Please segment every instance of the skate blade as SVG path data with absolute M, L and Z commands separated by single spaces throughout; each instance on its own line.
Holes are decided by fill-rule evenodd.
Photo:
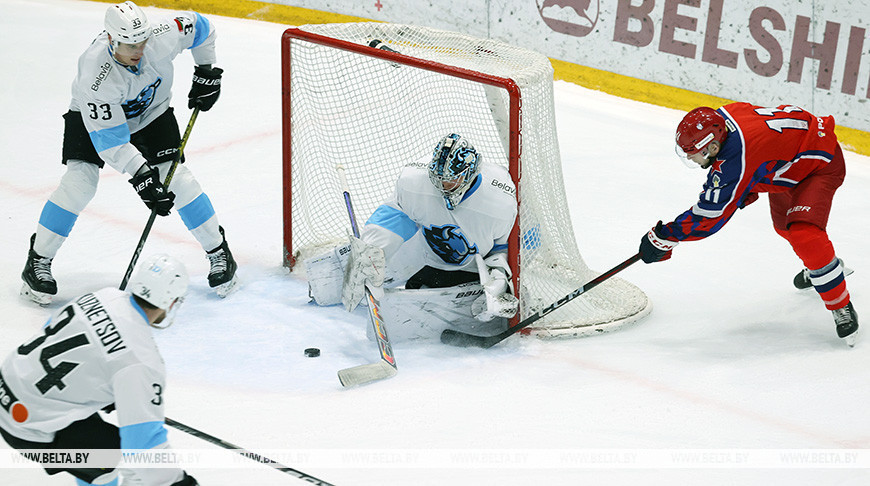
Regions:
M 53 295 L 31 289 L 27 283 L 23 283 L 20 293 L 21 296 L 41 306 L 48 306 L 52 301 Z
M 860 331 L 860 326 L 859 329 L 857 329 L 851 334 L 843 338 L 843 339 L 850 348 L 854 347 L 857 341 L 858 335 Z
M 215 292 L 220 298 L 224 298 L 228 295 L 235 291 L 238 287 L 238 277 L 234 275 L 230 281 L 215 287 Z

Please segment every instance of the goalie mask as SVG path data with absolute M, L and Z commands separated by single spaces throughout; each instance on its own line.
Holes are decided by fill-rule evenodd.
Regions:
M 118 48 L 119 44 L 127 44 L 132 45 L 141 43 L 150 38 L 152 31 L 150 23 L 141 8 L 130 1 L 111 6 L 106 12 L 104 22 L 104 27 L 106 31 L 111 37 L 111 46 L 113 50 Z
M 441 139 L 434 150 L 433 158 L 429 166 L 429 178 L 433 185 L 442 193 L 447 209 L 452 210 L 459 204 L 465 194 L 474 182 L 480 170 L 481 157 L 468 140 L 457 134 L 450 134 Z
M 150 257 L 141 264 L 129 282 L 129 287 L 132 294 L 144 300 L 155 307 L 166 311 L 168 315 L 161 320 L 167 322 L 162 326 L 153 326 L 163 328 L 170 325 L 188 289 L 189 279 L 185 266 L 178 260 L 168 255 L 160 254 Z

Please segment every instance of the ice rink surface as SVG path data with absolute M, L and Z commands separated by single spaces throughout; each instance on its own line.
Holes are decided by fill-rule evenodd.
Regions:
M 248 449 L 281 453 L 279 461 L 339 486 L 428 485 L 861 485 L 870 484 L 870 337 L 851 350 L 836 337 L 832 318 L 815 293 L 793 289 L 791 280 L 802 264 L 771 227 L 765 198 L 737 214 L 725 228 L 709 240 L 679 245 L 670 261 L 656 265 L 635 264 L 620 275 L 646 291 L 655 306 L 651 316 L 618 332 L 583 339 L 551 341 L 514 337 L 489 350 L 449 348 L 434 341 L 394 343 L 400 374 L 390 380 L 355 389 L 341 389 L 336 370 L 373 361 L 378 351 L 366 337 L 364 308 L 349 316 L 341 307 L 318 308 L 308 303 L 306 283 L 281 268 L 280 37 L 286 25 L 211 16 L 218 29 L 218 66 L 225 69 L 221 99 L 212 110 L 199 116 L 186 150 L 187 163 L 211 198 L 239 266 L 242 288 L 223 301 L 207 289 L 208 261 L 176 215 L 157 220 L 144 253 L 169 252 L 187 262 L 193 284 L 174 328 L 154 333 L 167 363 L 167 416 Z M 106 4 L 66 0 L 0 0 L 0 201 L 3 223 L 0 239 L 0 354 L 5 355 L 39 330 L 48 313 L 78 294 L 119 283 L 149 214 L 122 174 L 104 168 L 99 191 L 54 261 L 53 270 L 60 288 L 55 304 L 46 310 L 19 299 L 20 275 L 40 211 L 64 172 L 60 159 L 62 123 L 79 54 L 100 31 Z M 592 269 L 606 270 L 636 252 L 640 238 L 659 218 L 668 221 L 695 203 L 705 173 L 684 168 L 673 154 L 673 131 L 683 113 L 556 82 L 555 91 L 557 123 L 570 212 L 582 255 Z M 834 203 L 828 231 L 838 253 L 856 273 L 847 279 L 857 313 L 870 316 L 870 224 L 865 188 L 870 187 L 870 159 L 846 151 L 848 175 Z M 233 468 L 188 466 L 203 486 L 248 484 L 287 485 L 304 483 L 270 468 L 241 460 Z M 0 485 L 74 484 L 70 476 L 50 477 L 37 468 L 0 468 Z M 175 105 L 180 125 L 187 123 L 186 96 L 193 64 L 188 52 L 176 60 Z M 220 450 L 213 445 L 170 428 L 170 441 L 177 450 Z M 305 358 L 304 348 L 320 347 L 320 358 Z

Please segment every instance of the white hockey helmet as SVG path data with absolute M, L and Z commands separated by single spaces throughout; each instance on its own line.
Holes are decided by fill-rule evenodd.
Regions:
M 107 33 L 111 36 L 112 42 L 112 47 L 116 48 L 118 43 L 129 44 L 137 44 L 146 40 L 151 36 L 152 30 L 149 22 L 144 12 L 136 5 L 130 1 L 111 6 L 106 12 L 104 22 L 104 27 Z
M 130 280 L 129 285 L 132 294 L 137 296 L 158 308 L 168 310 L 176 300 L 183 297 L 188 289 L 189 279 L 184 264 L 175 258 L 165 254 L 158 254 L 149 257 L 142 262 Z
M 447 207 L 450 211 L 461 202 L 462 198 L 473 183 L 480 170 L 481 156 L 467 139 L 457 134 L 453 133 L 442 138 L 435 148 L 432 160 L 429 165 L 429 177 L 431 182 L 443 195 Z

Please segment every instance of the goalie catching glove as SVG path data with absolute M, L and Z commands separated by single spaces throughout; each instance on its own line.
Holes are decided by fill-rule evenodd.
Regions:
M 472 305 L 472 315 L 480 321 L 487 322 L 497 317 L 510 318 L 514 316 L 518 309 L 518 299 L 513 295 L 510 283 L 511 271 L 505 253 L 496 253 L 484 259 L 480 254 L 475 254 L 478 270 L 483 288 L 485 293 L 477 298 Z
M 382 288 L 385 272 L 385 258 L 383 249 L 369 244 L 358 238 L 351 236 L 350 245 L 351 249 L 342 287 L 342 302 L 348 312 L 352 312 L 365 295 L 365 288 L 367 285 L 377 299 L 384 293 Z

